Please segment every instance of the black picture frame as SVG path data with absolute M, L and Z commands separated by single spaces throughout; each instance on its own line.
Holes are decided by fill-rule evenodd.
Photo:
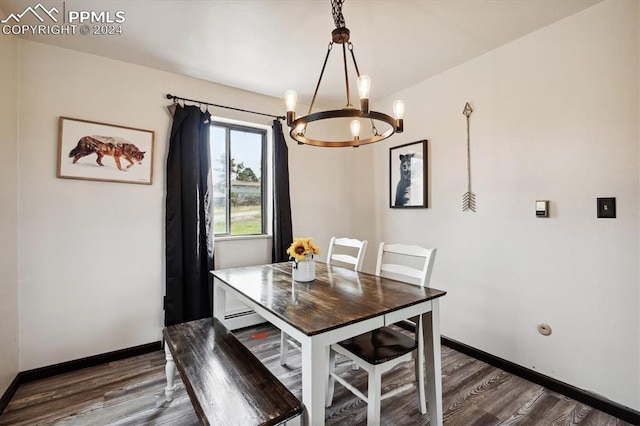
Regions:
M 428 208 L 428 183 L 427 179 L 428 173 L 428 160 L 427 139 L 401 145 L 389 148 L 389 204 L 390 208 Z

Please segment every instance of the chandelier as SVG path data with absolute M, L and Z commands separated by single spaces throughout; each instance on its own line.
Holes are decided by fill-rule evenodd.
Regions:
M 345 0 L 331 0 L 333 18 L 336 27 L 332 32 L 332 40 L 329 44 L 323 65 L 307 115 L 296 118 L 295 108 L 298 96 L 294 90 L 287 90 L 284 95 L 287 112 L 287 124 L 290 129 L 290 136 L 300 144 L 305 144 L 324 147 L 345 147 L 350 146 L 357 147 L 361 145 L 373 143 L 386 139 L 395 133 L 401 133 L 403 129 L 404 102 L 400 100 L 393 102 L 394 117 L 369 109 L 369 95 L 371 84 L 370 76 L 360 74 L 350 38 L 350 31 L 346 28 L 342 12 L 342 5 Z M 342 56 L 344 68 L 344 76 L 346 96 L 346 105 L 340 109 L 312 112 L 327 63 L 334 44 L 342 45 Z M 359 109 L 351 105 L 351 96 L 347 63 L 347 49 L 352 59 L 357 79 L 356 83 L 359 96 Z M 334 124 L 312 134 L 311 123 L 322 121 L 328 123 L 330 119 Z M 323 138 L 329 133 L 342 135 L 343 139 L 334 140 L 327 140 Z M 349 132 L 339 130 L 347 127 L 351 130 L 348 140 L 343 138 Z M 370 130 L 361 134 L 361 128 L 368 128 L 370 124 Z M 345 123 L 351 119 L 348 125 Z

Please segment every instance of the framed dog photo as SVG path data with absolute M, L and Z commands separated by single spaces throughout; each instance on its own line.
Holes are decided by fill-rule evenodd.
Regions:
M 415 142 L 390 148 L 389 163 L 390 170 L 389 199 L 391 208 L 427 208 L 427 139 Z
M 152 185 L 154 147 L 154 131 L 65 117 L 60 117 L 59 122 L 57 173 L 57 177 L 64 178 L 142 184 Z

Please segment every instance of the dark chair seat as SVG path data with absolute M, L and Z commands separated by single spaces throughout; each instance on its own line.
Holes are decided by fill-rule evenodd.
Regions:
M 342 347 L 367 362 L 374 365 L 381 364 L 398 357 L 411 352 L 417 348 L 417 342 L 412 338 L 400 332 L 388 327 L 383 327 L 337 343 Z

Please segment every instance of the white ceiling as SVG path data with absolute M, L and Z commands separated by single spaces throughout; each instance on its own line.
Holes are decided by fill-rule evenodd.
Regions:
M 42 5 L 49 9 L 54 6 L 67 12 L 72 10 L 124 12 L 126 20 L 122 25 L 122 36 L 72 35 L 27 36 L 32 40 L 207 80 L 280 98 L 287 89 L 297 90 L 300 100 L 308 102 L 313 93 L 334 27 L 329 0 L 212 0 L 208 1 L 166 0 L 79 0 L 55 1 L 41 0 Z M 346 0 L 343 11 L 360 71 L 372 77 L 372 100 L 385 97 L 595 4 L 600 0 Z M 344 98 L 344 78 L 340 46 L 335 44 L 319 92 L 320 102 Z M 27 7 L 36 5 L 39 0 L 0 0 L 1 18 L 11 13 L 20 13 Z M 39 24 L 34 17 L 25 16 L 21 23 Z

